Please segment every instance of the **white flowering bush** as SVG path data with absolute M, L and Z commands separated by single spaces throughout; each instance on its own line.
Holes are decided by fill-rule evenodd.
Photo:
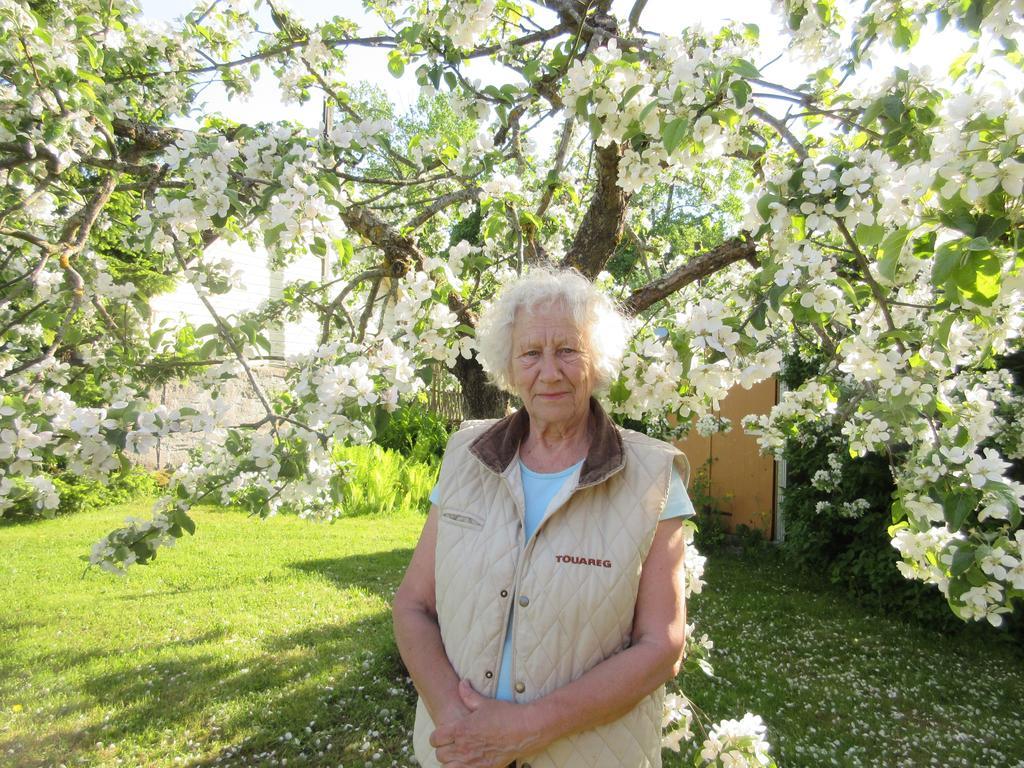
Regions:
M 895 481 L 891 535 L 904 575 L 935 586 L 962 618 L 1000 624 L 1022 592 L 1021 487 L 1009 465 L 1024 453 L 1020 395 L 996 368 L 1021 347 L 1024 297 L 1021 250 L 1024 174 L 1020 3 L 886 2 L 855 10 L 835 1 L 779 0 L 775 6 L 809 68 L 803 83 L 775 83 L 759 68 L 758 30 L 742 25 L 642 35 L 598 4 L 543 3 L 544 13 L 510 0 L 368 2 L 385 32 L 369 34 L 343 16 L 313 23 L 277 7 L 238 2 L 202 5 L 175 26 L 149 24 L 131 0 L 68 0 L 31 6 L 23 0 L 0 0 L 0 408 L 0 515 L 15 504 L 48 510 L 60 502 L 46 469 L 57 464 L 102 481 L 163 435 L 197 432 L 203 449 L 175 473 L 148 521 L 131 521 L 96 544 L 91 561 L 111 571 L 146 562 L 194 527 L 188 509 L 205 499 L 237 503 L 262 516 L 282 511 L 327 518 L 339 513 L 345 467 L 333 460 L 335 443 L 369 440 L 381 415 L 421 389 L 437 362 L 458 378 L 472 416 L 492 415 L 505 405 L 476 360 L 473 336 L 478 311 L 502 285 L 535 265 L 574 267 L 598 282 L 636 318 L 633 340 L 606 400 L 620 416 L 708 432 L 728 427 L 709 416 L 732 386 L 750 386 L 779 372 L 786 350 L 811 346 L 828 361 L 820 373 L 787 393 L 769 415 L 744 422 L 770 452 L 819 419 L 839 420 L 847 452 L 885 456 Z M 727 235 L 676 253 L 646 240 L 648 212 L 633 202 L 651 190 L 711 186 L 719 179 L 746 179 L 749 204 Z M 324 259 L 323 279 L 289 283 L 282 298 L 231 317 L 218 313 L 211 298 L 236 289 L 245 272 L 207 250 L 217 241 L 258 247 L 279 270 L 307 252 Z M 285 100 L 325 99 L 330 117 L 321 127 L 273 121 L 244 125 L 196 110 L 200 82 L 215 77 L 231 94 L 247 94 L 260 74 L 276 79 Z M 198 328 L 148 327 L 147 293 L 111 265 L 110 242 L 163 277 L 189 280 L 211 314 Z M 430 118 L 409 122 L 353 86 L 346 53 L 358 45 L 386 49 L 390 75 L 417 78 Z M 877 45 L 909 50 L 938 24 L 959 27 L 962 52 L 948 74 L 908 66 L 879 81 L 856 76 Z M 311 312 L 320 330 L 311 353 L 287 359 L 286 391 L 267 393 L 252 368 L 269 356 L 272 325 Z M 154 381 L 187 368 L 198 375 L 206 394 L 186 408 L 160 409 L 147 396 Z M 223 393 L 229 380 L 251 389 L 264 414 L 249 424 L 228 423 Z M 759 762 L 757 729 L 749 722 L 735 731 L 723 726 L 707 759 L 723 762 L 738 742 Z M 549 120 L 556 120 L 552 147 L 534 138 Z M 487 80 L 470 64 L 489 59 Z

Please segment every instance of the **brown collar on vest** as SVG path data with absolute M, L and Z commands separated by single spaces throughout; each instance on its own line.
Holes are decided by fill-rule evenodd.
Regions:
M 624 448 L 619 431 L 595 398 L 590 398 L 590 423 L 592 439 L 587 455 L 581 470 L 578 488 L 600 482 L 624 466 Z M 486 466 L 497 474 L 502 474 L 516 456 L 520 444 L 529 432 L 529 416 L 524 407 L 497 422 L 470 444 L 470 452 Z

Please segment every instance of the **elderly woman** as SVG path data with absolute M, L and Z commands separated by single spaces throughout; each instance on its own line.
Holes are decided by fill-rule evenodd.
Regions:
M 615 426 L 592 395 L 614 377 L 626 342 L 626 322 L 609 301 L 578 273 L 537 271 L 507 287 L 481 319 L 478 337 L 481 360 L 497 384 L 521 399 L 523 408 L 501 420 L 468 423 L 450 438 L 424 529 L 393 605 L 395 633 L 399 649 L 419 694 L 414 737 L 415 755 L 422 766 L 624 768 L 659 766 L 664 683 L 678 672 L 685 638 L 684 539 L 679 518 L 693 513 L 683 485 L 688 469 L 684 455 L 666 443 Z

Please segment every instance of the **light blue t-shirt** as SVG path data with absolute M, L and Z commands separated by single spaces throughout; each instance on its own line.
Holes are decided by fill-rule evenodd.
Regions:
M 524 542 L 529 541 L 543 519 L 549 505 L 567 481 L 582 464 L 583 460 L 564 470 L 553 473 L 540 473 L 532 471 L 520 463 L 521 475 L 525 500 Z M 667 500 L 660 520 L 692 517 L 695 513 L 678 472 L 673 472 Z M 513 701 L 511 677 L 511 654 L 513 606 L 510 610 L 507 629 L 500 666 L 495 697 L 505 701 Z M 437 485 L 430 494 L 432 504 L 437 504 Z

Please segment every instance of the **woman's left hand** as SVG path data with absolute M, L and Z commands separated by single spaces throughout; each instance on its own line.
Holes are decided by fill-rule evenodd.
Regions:
M 528 724 L 524 705 L 487 698 L 477 693 L 467 679 L 462 679 L 459 685 L 459 694 L 470 713 L 457 721 L 438 727 L 430 736 L 430 743 L 435 749 L 437 759 L 445 766 L 456 768 L 504 768 L 514 761 L 517 756 L 529 751 L 529 743 L 533 734 Z

